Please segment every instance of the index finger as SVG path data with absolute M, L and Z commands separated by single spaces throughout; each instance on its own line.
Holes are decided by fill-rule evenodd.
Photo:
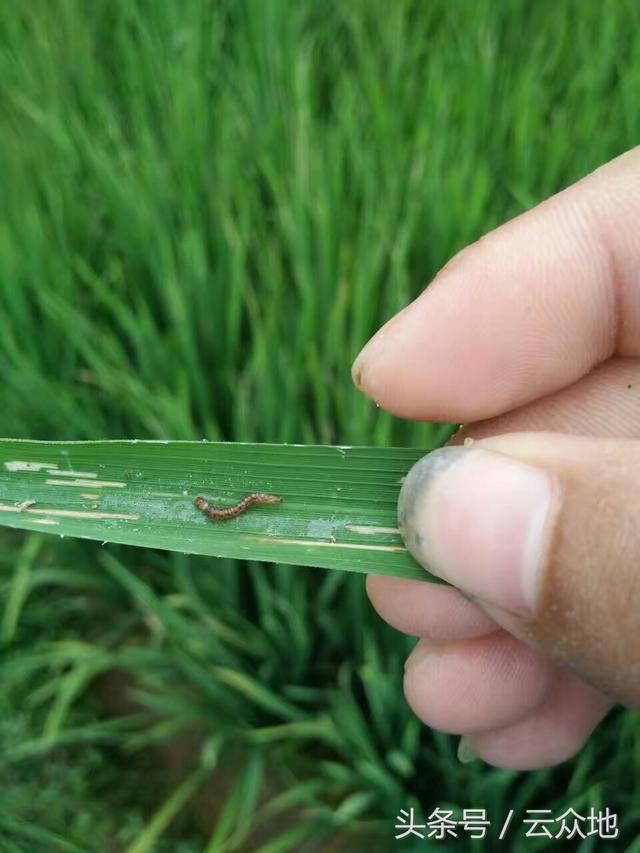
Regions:
M 496 416 L 575 382 L 612 355 L 640 355 L 640 148 L 636 148 L 469 246 L 446 265 L 426 291 L 390 321 L 368 342 L 352 366 L 355 383 L 382 407 L 402 417 L 436 421 L 470 421 Z

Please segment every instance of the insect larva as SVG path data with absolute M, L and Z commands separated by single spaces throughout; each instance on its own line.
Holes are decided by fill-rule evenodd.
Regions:
M 226 508 L 218 508 L 212 505 L 203 497 L 197 497 L 194 502 L 196 507 L 208 518 L 213 521 L 225 521 L 236 517 L 254 505 L 267 504 L 276 504 L 282 502 L 282 497 L 264 493 L 252 493 L 233 506 Z
M 27 509 L 34 505 L 37 502 L 34 500 L 25 500 L 15 505 L 18 512 L 22 512 Z

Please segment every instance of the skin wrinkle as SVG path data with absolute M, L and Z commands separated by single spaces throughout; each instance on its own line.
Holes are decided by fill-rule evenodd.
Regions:
M 630 297 L 636 294 L 635 281 L 629 281 L 624 268 L 635 271 L 637 265 L 630 260 L 635 257 L 640 259 L 640 241 L 636 238 L 634 246 L 633 237 L 638 233 L 634 227 L 625 227 L 626 223 L 636 223 L 640 213 L 637 186 L 629 191 L 634 182 L 640 185 L 640 145 L 612 161 L 603 165 L 565 191 L 570 193 L 573 189 L 588 190 L 583 194 L 585 220 L 588 226 L 585 233 L 594 237 L 590 242 L 593 254 L 604 261 L 605 281 L 609 282 L 612 295 L 610 310 L 611 324 L 610 339 L 614 341 L 612 352 L 621 355 L 638 355 L 638 323 L 634 330 L 632 347 L 627 351 L 624 332 L 629 318 L 638 313 L 630 310 L 624 296 Z M 630 244 L 625 245 L 625 236 L 632 237 Z M 576 192 L 575 199 L 577 206 L 579 196 Z
M 599 452 L 594 463 L 585 464 L 570 447 L 576 440 L 551 435 L 546 443 L 539 434 L 530 436 L 530 442 L 517 443 L 514 436 L 482 440 L 479 444 L 554 471 L 560 481 L 564 495 L 541 584 L 538 615 L 527 621 L 487 604 L 486 610 L 512 633 L 547 654 L 614 699 L 636 709 L 640 709 L 640 633 L 637 629 L 637 614 L 640 610 L 640 587 L 637 574 L 630 577 L 635 568 L 624 564 L 630 554 L 640 554 L 640 524 L 627 505 L 625 483 L 633 490 L 633 470 L 640 470 L 640 449 L 633 442 L 626 442 L 631 458 L 621 459 L 620 442 L 599 441 L 593 445 L 594 456 Z M 617 561 L 611 582 L 610 574 L 600 563 L 604 556 L 611 564 Z M 618 541 L 610 543 L 612 531 L 617 531 Z M 584 439 L 583 451 L 588 451 L 590 439 Z
M 530 348 L 531 361 L 525 374 L 534 378 L 541 367 L 555 372 L 558 360 L 576 361 L 576 354 L 581 355 L 587 371 L 608 358 L 614 353 L 616 327 L 606 286 L 608 264 L 598 253 L 599 245 L 593 240 L 597 219 L 592 213 L 593 181 L 588 177 L 511 221 L 488 236 L 487 246 L 500 262 L 503 253 L 505 263 L 495 265 L 494 278 L 500 277 L 502 266 L 513 266 L 513 244 L 525 246 L 537 236 L 542 246 L 541 229 L 554 235 L 551 248 L 533 256 L 527 269 L 528 276 L 537 282 L 544 282 L 546 286 L 531 288 L 530 297 L 535 324 L 531 331 L 526 324 L 520 324 L 520 334 L 533 334 Z M 554 358 L 541 365 L 538 359 L 541 327 L 547 328 L 555 326 L 570 331 L 574 325 L 572 293 L 571 287 L 559 298 L 558 291 L 550 285 L 558 276 L 558 268 L 573 266 L 583 270 L 594 281 L 587 293 L 590 324 L 597 328 L 597 339 L 587 360 L 567 332 Z M 608 325 L 599 321 L 603 314 L 613 317 Z
M 603 194 L 596 188 L 595 192 L 590 193 L 588 203 L 585 209 L 586 233 L 596 237 L 591 252 L 596 261 L 603 258 L 605 270 L 602 279 L 605 284 L 602 288 L 605 294 L 609 296 L 608 314 L 609 318 L 609 325 L 606 336 L 610 343 L 610 350 L 607 356 L 603 359 L 622 352 L 622 323 L 623 317 L 622 302 L 623 298 L 618 254 L 613 248 L 613 244 L 609 236 L 603 230 L 601 226 L 602 216 L 602 202 Z
M 375 609 L 392 626 L 410 636 L 447 641 L 477 637 L 499 630 L 499 626 L 467 595 L 463 595 L 460 590 L 445 584 L 390 578 L 378 575 L 368 575 L 366 582 L 367 593 Z
M 593 691 L 569 673 L 557 669 L 553 686 L 544 702 L 533 712 L 505 727 L 482 732 L 472 738 L 472 748 L 486 760 L 504 767 L 533 769 L 537 767 L 552 766 L 573 756 L 609 708 L 609 703 L 599 691 Z
M 594 250 L 590 232 L 592 224 L 588 215 L 589 208 L 586 181 L 580 192 L 569 195 L 570 203 L 564 198 L 558 198 L 556 204 L 550 204 L 543 217 L 540 208 L 533 209 L 532 222 L 539 230 L 542 225 L 555 235 L 552 246 L 544 256 L 546 261 L 551 261 L 551 269 L 546 264 L 535 280 L 551 282 L 557 275 L 557 269 L 578 263 L 593 276 L 594 286 L 587 293 L 589 299 L 588 306 L 591 317 L 596 317 L 608 309 L 606 289 L 606 267 Z M 540 298 L 537 306 L 537 315 L 543 318 L 542 326 L 572 329 L 573 305 L 552 287 L 533 288 Z M 608 358 L 613 352 L 612 346 L 614 326 L 607 328 L 605 324 L 598 332 L 599 342 L 590 358 L 590 367 Z M 566 333 L 559 345 L 557 360 L 576 361 L 576 348 L 570 335 Z M 523 217 L 522 224 L 525 229 L 532 226 Z M 508 245 L 508 235 L 504 243 Z M 551 371 L 556 366 L 552 362 Z
M 476 733 L 495 727 L 510 724 L 517 717 L 530 713 L 542 703 L 556 676 L 547 660 L 532 649 L 525 649 L 514 638 L 500 632 L 470 641 L 435 643 L 429 640 L 420 640 L 405 667 L 404 686 L 408 701 L 421 718 L 442 731 Z M 494 698 L 497 690 L 510 698 L 502 707 L 496 705 Z M 481 684 L 473 684 L 473 674 L 479 666 L 483 668 L 484 677 Z M 474 714 L 468 714 L 470 700 L 474 702 Z
M 614 352 L 622 356 L 640 355 L 640 300 L 637 271 L 640 260 L 640 239 L 638 230 L 635 226 L 640 216 L 640 208 L 638 190 L 640 186 L 640 145 L 633 149 L 610 163 L 602 166 L 592 175 L 590 199 L 589 200 L 591 227 L 602 255 L 608 262 L 608 278 L 613 295 L 616 323 Z
M 476 422 L 461 428 L 448 443 L 461 445 L 467 437 L 480 438 L 513 432 L 541 430 L 608 438 L 640 438 L 640 359 L 615 357 L 597 367 L 570 388 L 549 395 L 498 417 Z M 610 415 L 611 411 L 616 411 L 616 418 L 612 419 Z
M 632 703 L 640 704 L 640 685 L 629 684 L 629 671 L 637 670 L 640 659 L 640 643 L 637 632 L 626 632 L 630 642 L 622 642 L 619 629 L 629 621 L 629 584 L 605 583 L 604 576 L 594 572 L 587 576 L 586 584 L 582 571 L 576 572 L 571 556 L 576 559 L 574 542 L 583 530 L 574 530 L 575 525 L 569 517 L 558 527 L 558 534 L 552 545 L 549 568 L 543 581 L 540 615 L 531 626 L 532 636 L 548 650 L 552 656 L 573 670 L 577 669 L 575 661 L 581 659 L 581 675 L 622 702 L 630 695 Z M 607 535 L 607 528 L 612 529 L 611 522 L 619 522 L 619 508 L 604 500 L 599 502 L 600 520 L 605 520 L 604 529 L 599 525 L 599 535 Z M 585 492 L 584 485 L 567 475 L 565 483 L 574 496 L 583 491 L 582 498 L 593 502 Z M 585 564 L 589 557 L 585 551 L 592 539 L 593 533 L 587 535 L 582 554 Z M 630 544 L 634 536 L 628 528 L 624 537 Z M 584 645 L 590 648 L 590 661 L 584 658 Z M 638 553 L 639 543 L 636 538 L 631 553 Z M 623 542 L 617 553 L 629 553 Z M 591 631 L 600 624 L 603 630 L 594 635 Z M 592 494 L 592 487 L 590 483 L 587 488 Z

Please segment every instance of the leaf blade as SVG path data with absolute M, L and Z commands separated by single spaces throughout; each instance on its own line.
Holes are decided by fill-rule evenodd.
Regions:
M 0 524 L 17 528 L 188 553 L 350 570 L 426 580 L 430 576 L 409 556 L 397 528 L 396 503 L 406 471 L 427 451 L 418 449 L 203 442 L 115 441 L 91 442 L 41 442 L 7 439 L 0 441 Z M 231 506 L 253 491 L 276 493 L 284 499 L 280 505 L 254 507 L 233 520 L 210 522 L 194 506 L 195 498 L 202 495 L 218 506 Z

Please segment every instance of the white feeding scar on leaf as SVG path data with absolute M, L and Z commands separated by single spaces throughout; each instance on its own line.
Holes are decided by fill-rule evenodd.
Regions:
M 167 492 L 151 492 L 148 494 L 152 497 L 159 497 L 180 498 L 189 494 L 186 490 L 181 493 Z
M 4 463 L 6 470 L 13 472 L 37 472 L 46 469 L 56 470 L 56 473 L 59 473 L 57 463 L 45 463 L 25 461 L 16 460 L 14 461 L 9 461 Z
M 34 500 L 25 500 L 17 504 L 16 503 L 16 508 L 19 512 L 23 511 L 33 505 L 37 502 Z
M 360 533 L 365 535 L 388 534 L 399 534 L 399 529 L 396 527 L 370 526 L 364 525 L 358 525 L 346 524 L 345 529 L 356 533 Z
M 94 472 L 88 472 L 69 470 L 61 471 L 63 470 L 57 470 L 53 469 L 47 471 L 47 473 L 54 474 L 58 476 L 71 477 L 85 478 L 90 479 L 96 479 L 98 475 Z
M 82 479 L 78 480 L 69 480 L 69 481 L 54 479 L 47 479 L 44 483 L 51 485 L 55 485 L 75 487 L 81 487 L 85 488 L 88 484 L 86 480 Z M 125 482 L 111 481 L 104 481 L 92 480 L 90 484 L 92 488 L 101 488 L 108 487 L 123 488 L 127 485 Z
M 316 537 L 324 539 L 331 538 L 335 532 L 336 526 L 335 521 L 328 519 L 315 519 L 310 521 L 307 527 L 307 535 L 310 537 Z
M 95 519 L 99 520 L 104 519 L 127 520 L 135 521 L 141 519 L 139 514 L 108 513 L 81 511 L 52 509 L 38 508 L 28 508 L 21 510 L 15 505 L 0 504 L 0 512 L 21 512 L 29 514 L 38 514 L 50 516 L 56 516 L 83 519 Z
M 397 546 L 371 545 L 348 543 L 342 543 L 326 541 L 316 541 L 292 539 L 285 539 L 277 537 L 269 537 L 244 535 L 243 538 L 276 544 L 286 544 L 297 545 L 309 548 L 322 547 L 326 547 L 348 549 L 355 549 L 363 551 L 378 551 L 406 553 L 407 549 L 405 547 Z

